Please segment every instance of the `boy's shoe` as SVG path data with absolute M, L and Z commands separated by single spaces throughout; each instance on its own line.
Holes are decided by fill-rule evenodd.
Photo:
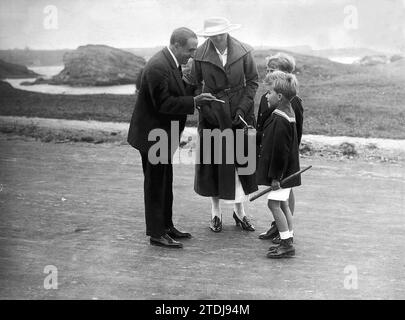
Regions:
M 279 244 L 281 243 L 281 239 L 279 233 L 277 236 L 272 239 L 272 243 L 280 245 Z M 292 236 L 291 239 L 293 239 Z M 293 243 L 293 240 L 292 241 Z
M 279 239 L 280 243 L 278 245 L 272 246 L 269 247 L 268 251 L 272 251 L 276 249 L 280 246 L 281 241 L 280 237 Z M 293 237 L 289 238 L 291 239 L 291 243 L 293 243 Z
M 259 237 L 259 239 L 265 240 L 269 240 L 274 238 L 278 233 L 278 230 L 275 222 L 274 220 L 271 224 L 271 225 L 270 229 L 265 232 L 260 234 Z
M 272 238 L 271 242 L 278 245 L 281 243 L 281 239 L 279 234 L 276 235 L 276 236 Z
M 284 258 L 291 257 L 295 255 L 295 249 L 292 243 L 292 238 L 287 238 L 289 239 L 282 239 L 280 245 L 276 247 L 277 248 L 273 250 L 268 252 L 266 256 L 273 259 Z

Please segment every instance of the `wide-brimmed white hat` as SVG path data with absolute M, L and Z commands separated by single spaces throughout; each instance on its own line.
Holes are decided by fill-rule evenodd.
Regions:
M 229 20 L 223 17 L 213 17 L 205 20 L 203 29 L 195 33 L 199 36 L 203 36 L 208 37 L 230 32 L 231 31 L 237 29 L 241 27 L 241 24 L 231 24 Z

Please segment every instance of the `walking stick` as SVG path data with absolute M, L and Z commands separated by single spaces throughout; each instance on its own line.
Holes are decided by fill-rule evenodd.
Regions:
M 280 186 L 281 186 L 286 183 L 292 179 L 296 177 L 300 174 L 306 171 L 312 167 L 312 165 L 309 166 L 287 177 L 280 182 Z M 253 196 L 250 200 L 251 203 L 253 201 L 265 194 L 273 190 L 272 187 L 269 187 Z

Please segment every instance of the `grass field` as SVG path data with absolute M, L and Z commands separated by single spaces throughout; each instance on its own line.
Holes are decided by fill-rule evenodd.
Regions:
M 297 76 L 300 83 L 300 96 L 303 100 L 304 110 L 304 134 L 344 135 L 351 136 L 384 138 L 405 139 L 405 102 L 405 68 L 404 59 L 388 65 L 371 67 L 339 64 L 322 58 L 295 54 L 297 62 Z M 18 90 L 13 88 L 4 82 L 0 82 L 0 115 L 36 117 L 66 119 L 129 122 L 136 99 L 135 95 L 83 95 L 79 96 L 69 95 L 52 95 Z M 274 52 L 268 50 L 263 52 L 256 52 L 255 56 L 261 79 L 264 73 L 264 57 Z M 255 106 L 256 110 L 261 96 L 267 89 L 261 83 L 256 96 Z M 196 125 L 197 113 L 188 119 L 188 126 Z

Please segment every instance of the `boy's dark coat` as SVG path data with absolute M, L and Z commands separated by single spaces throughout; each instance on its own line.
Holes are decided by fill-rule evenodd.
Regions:
M 277 113 L 273 112 L 266 120 L 263 125 L 263 130 L 261 134 L 261 143 L 258 155 L 258 165 L 256 175 L 258 185 L 271 185 L 272 180 L 275 179 L 280 181 L 290 175 L 300 170 L 299 158 L 298 141 L 296 126 L 295 122 L 291 122 Z M 299 175 L 281 187 L 287 188 L 298 186 L 302 183 Z

